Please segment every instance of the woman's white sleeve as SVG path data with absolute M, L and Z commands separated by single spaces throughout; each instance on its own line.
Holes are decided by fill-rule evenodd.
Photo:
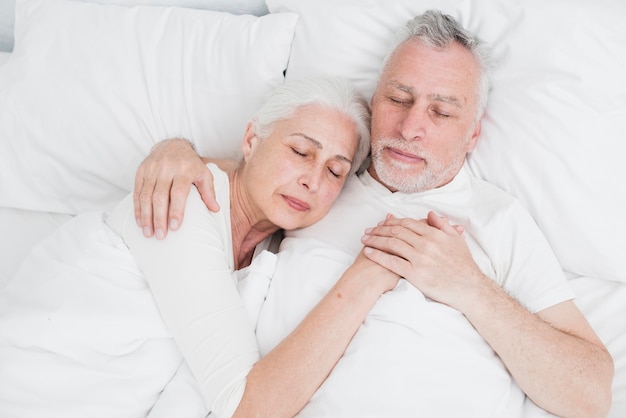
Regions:
M 202 392 L 212 411 L 219 418 L 231 416 L 241 400 L 247 375 L 259 356 L 255 335 L 234 281 L 234 277 L 229 261 L 233 255 L 227 229 L 229 224 L 220 220 L 220 216 L 230 215 L 210 213 L 193 186 L 185 209 L 185 220 L 178 231 L 170 232 L 165 240 L 145 239 L 134 219 L 132 196 L 127 197 L 113 212 L 107 223 L 122 236 L 146 277 L 161 315 L 198 382 Z

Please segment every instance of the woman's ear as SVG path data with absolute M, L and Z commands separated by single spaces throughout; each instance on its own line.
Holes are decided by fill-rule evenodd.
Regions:
M 258 142 L 258 138 L 255 132 L 254 133 L 252 122 L 248 122 L 242 143 L 242 151 L 244 160 L 247 160 L 254 150 Z

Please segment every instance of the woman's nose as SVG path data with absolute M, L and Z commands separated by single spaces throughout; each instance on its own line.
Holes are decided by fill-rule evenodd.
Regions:
M 299 184 L 307 188 L 309 191 L 314 192 L 318 190 L 320 185 L 322 172 L 322 168 L 315 167 L 302 173 L 299 179 Z

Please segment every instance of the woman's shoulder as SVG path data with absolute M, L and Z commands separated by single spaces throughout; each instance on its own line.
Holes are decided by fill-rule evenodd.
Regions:
M 206 166 L 211 172 L 214 177 L 215 180 L 225 181 L 228 182 L 228 177 L 227 173 L 222 170 L 214 163 L 207 163 Z
M 230 196 L 229 178 L 227 173 L 219 168 L 216 164 L 212 163 L 207 163 L 206 167 L 210 170 L 213 177 L 213 184 L 216 198 L 221 207 L 230 206 L 229 200 Z

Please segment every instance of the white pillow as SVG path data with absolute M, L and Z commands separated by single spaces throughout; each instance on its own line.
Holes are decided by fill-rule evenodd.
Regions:
M 9 0 L 5 1 L 0 1 L 0 51 L 11 51 L 13 44 L 13 31 L 14 9 L 14 5 L 13 0 Z
M 268 11 L 264 0 L 80 0 L 100 3 L 115 4 L 129 6 L 141 5 L 152 6 L 166 6 L 187 7 L 199 9 L 215 10 L 238 14 L 251 14 L 259 16 L 267 13 Z M 0 51 L 11 51 L 13 47 L 13 37 L 15 4 L 15 0 L 2 0 L 0 3 Z
M 171 6 L 220 11 L 237 14 L 251 14 L 259 16 L 268 12 L 266 5 L 264 0 L 79 0 L 79 1 L 100 3 L 103 4 L 114 4 L 126 6 L 135 6 L 139 5 L 152 6 Z
M 548 2 L 540 0 L 487 0 L 469 3 L 461 0 L 368 0 L 366 7 L 362 0 L 267 0 L 270 12 L 294 12 L 300 14 L 286 78 L 328 73 L 348 76 L 368 94 L 373 92 L 381 63 L 393 33 L 410 18 L 428 9 L 439 9 L 450 14 L 493 46 L 500 64 L 495 74 L 495 84 L 478 148 L 470 158 L 470 168 L 477 174 L 517 196 L 523 201 L 547 236 L 565 270 L 582 275 L 626 282 L 626 259 L 623 239 L 626 235 L 626 196 L 623 183 L 626 179 L 626 164 L 622 163 L 626 133 L 626 26 L 623 22 L 626 11 L 626 2 L 619 0 L 556 0 Z
M 246 122 L 272 91 L 282 84 L 297 16 L 293 14 L 278 14 L 259 17 L 181 8 L 149 7 L 128 7 L 61 0 L 19 0 L 16 9 L 15 50 L 0 72 L 0 206 L 68 213 L 113 205 L 132 189 L 135 169 L 156 142 L 174 135 L 192 139 L 201 154 L 226 157 L 238 155 Z

